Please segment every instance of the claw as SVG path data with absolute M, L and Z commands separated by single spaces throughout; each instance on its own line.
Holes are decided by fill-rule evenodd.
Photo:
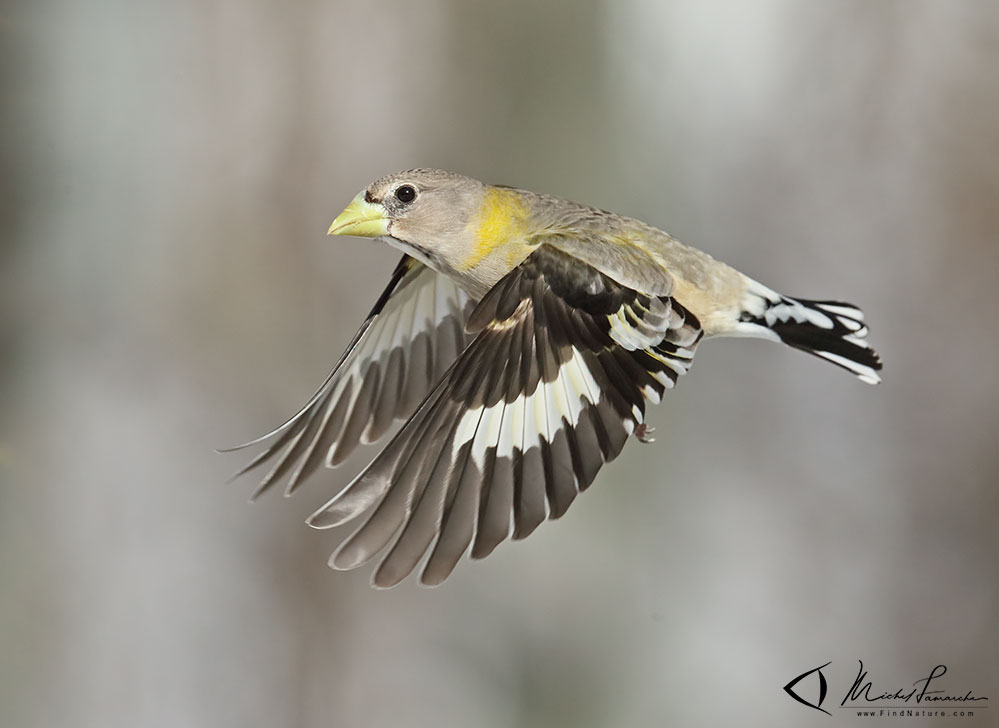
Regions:
M 649 426 L 645 423 L 641 423 L 636 428 L 634 433 L 637 439 L 641 442 L 647 444 L 655 442 L 655 438 L 653 435 L 655 431 L 654 427 Z

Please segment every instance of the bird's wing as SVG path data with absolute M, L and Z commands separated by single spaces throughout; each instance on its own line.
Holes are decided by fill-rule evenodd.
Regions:
M 623 285 L 644 293 L 668 297 L 673 292 L 674 280 L 666 267 L 666 262 L 657 256 L 643 241 L 643 236 L 637 231 L 629 230 L 621 225 L 613 226 L 606 222 L 603 229 L 589 229 L 582 227 L 583 223 L 594 225 L 602 221 L 598 218 L 596 222 L 576 219 L 572 223 L 578 226 L 569 234 L 546 235 L 543 239 L 546 245 L 557 248 L 603 273 Z
M 270 440 L 265 449 L 233 477 L 238 476 L 274 458 L 274 463 L 257 488 L 254 498 L 291 470 L 285 494 L 290 494 L 322 462 L 336 467 L 361 443 L 371 443 L 380 438 L 397 418 L 409 417 L 471 338 L 465 331 L 465 322 L 474 302 L 453 281 L 405 255 L 396 267 L 391 280 L 348 347 L 322 385 L 303 408 L 280 427 L 262 437 L 229 450 L 236 450 Z
M 392 543 L 373 576 L 374 586 L 390 587 L 406 577 L 430 550 L 420 577 L 423 584 L 440 584 L 470 546 L 472 558 L 482 558 L 507 537 L 524 538 L 545 519 L 561 517 L 578 493 L 591 483 L 600 467 L 618 455 L 628 437 L 644 419 L 646 400 L 655 403 L 689 366 L 701 331 L 696 318 L 670 297 L 645 295 L 622 285 L 564 251 L 543 245 L 491 289 L 472 312 L 466 328 L 476 336 L 396 436 L 356 479 L 308 520 L 311 526 L 328 528 L 368 513 L 363 525 L 346 540 L 329 561 L 334 568 L 355 568 Z

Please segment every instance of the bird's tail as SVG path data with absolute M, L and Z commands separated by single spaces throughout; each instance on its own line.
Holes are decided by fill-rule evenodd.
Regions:
M 851 372 L 866 383 L 875 384 L 881 380 L 878 371 L 882 369 L 880 358 L 866 340 L 868 329 L 864 322 L 864 313 L 852 304 L 836 301 L 822 301 L 797 299 L 781 295 L 754 281 L 750 281 L 738 323 L 733 333 L 737 335 L 750 336 L 777 340 L 831 362 Z

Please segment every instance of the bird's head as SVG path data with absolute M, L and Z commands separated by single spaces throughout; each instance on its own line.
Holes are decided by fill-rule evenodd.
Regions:
M 414 169 L 380 178 L 358 194 L 330 226 L 328 234 L 381 238 L 431 266 L 439 268 L 443 265 L 455 271 L 466 271 L 484 264 L 492 279 L 506 272 L 503 267 L 508 256 L 495 256 L 491 254 L 525 238 L 528 209 L 520 191 L 483 184 L 476 180 L 453 173 L 429 169 Z
M 413 248 L 414 253 L 446 260 L 460 256 L 469 236 L 469 225 L 476 217 L 482 205 L 488 186 L 470 178 L 439 170 L 415 169 L 386 176 L 374 182 L 358 194 L 330 226 L 328 234 L 389 239 Z

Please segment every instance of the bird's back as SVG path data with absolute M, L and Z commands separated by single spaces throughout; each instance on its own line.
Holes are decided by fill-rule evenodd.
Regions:
M 738 319 L 741 303 L 750 281 L 745 276 L 706 253 L 683 243 L 662 230 L 636 219 L 556 197 L 517 189 L 528 201 L 538 220 L 550 232 L 544 241 L 591 265 L 618 282 L 650 295 L 672 295 L 700 319 L 707 335 L 727 332 Z

